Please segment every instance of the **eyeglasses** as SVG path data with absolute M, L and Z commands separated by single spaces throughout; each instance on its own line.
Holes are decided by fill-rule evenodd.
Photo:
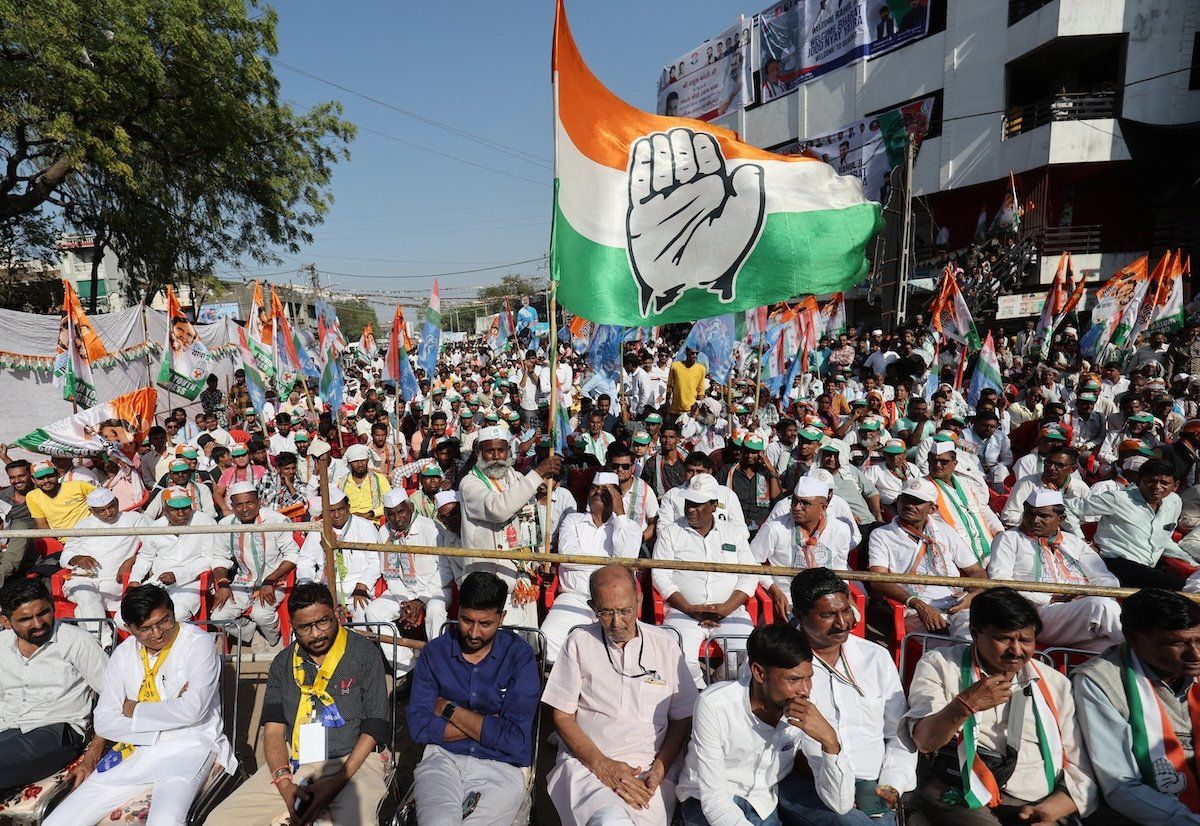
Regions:
M 611 467 L 615 470 L 629 470 L 634 466 L 631 464 L 612 464 Z
M 315 631 L 327 631 L 336 623 L 336 616 L 330 615 L 309 623 L 293 625 L 293 630 L 298 634 L 308 635 Z
M 176 621 L 173 615 L 168 615 L 158 622 L 151 625 L 130 626 L 131 630 L 136 638 L 143 638 L 153 636 L 155 632 L 167 632 Z
M 630 607 L 631 608 L 611 609 L 601 609 L 594 611 L 598 619 L 605 621 L 610 621 L 615 618 L 627 619 L 636 613 L 636 608 Z

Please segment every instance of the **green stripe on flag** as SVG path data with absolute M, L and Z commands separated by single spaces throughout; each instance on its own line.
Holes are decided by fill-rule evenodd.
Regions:
M 552 275 L 558 281 L 557 298 L 566 308 L 598 323 L 631 326 L 649 326 L 695 320 L 777 303 L 801 295 L 843 292 L 863 281 L 869 268 L 862 249 L 846 240 L 869 237 L 883 228 L 880 207 L 874 201 L 842 209 L 768 214 L 762 235 L 738 274 L 735 300 L 723 304 L 716 295 L 700 289 L 691 289 L 663 313 L 642 317 L 639 312 L 640 298 L 625 249 L 597 244 L 575 230 L 556 206 L 552 235 L 551 261 Z M 587 277 L 573 277 L 571 273 L 587 272 Z

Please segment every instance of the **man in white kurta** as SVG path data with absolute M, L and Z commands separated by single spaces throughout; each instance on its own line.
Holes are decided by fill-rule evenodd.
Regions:
M 980 566 L 986 566 L 993 537 L 1004 531 L 1004 526 L 995 512 L 991 510 L 985 486 L 982 495 L 976 486 L 964 482 L 957 473 L 958 461 L 958 452 L 954 443 L 949 441 L 935 441 L 929 453 L 929 478 L 933 483 L 937 492 L 937 512 L 942 521 L 958 532 L 972 552 Z
M 472 471 L 464 476 L 459 487 L 462 529 L 461 538 L 463 547 L 517 551 L 540 546 L 533 498 L 542 481 L 542 473 L 559 473 L 562 459 L 553 453 L 523 476 L 514 470 L 507 428 L 494 425 L 483 429 L 475 442 L 480 457 Z M 510 561 L 472 558 L 466 561 L 464 576 L 477 570 L 495 573 L 508 587 L 510 595 L 505 622 L 511 626 L 537 627 L 536 593 L 525 564 Z
M 282 586 L 299 563 L 299 549 L 291 531 L 265 531 L 260 533 L 233 533 L 218 540 L 218 551 L 226 556 L 226 565 L 215 568 L 215 599 L 210 619 L 214 622 L 234 622 L 230 632 L 240 640 L 248 641 L 257 629 L 272 647 L 280 641 L 279 600 L 283 598 Z M 233 513 L 221 520 L 220 525 L 251 524 L 276 525 L 290 524 L 291 520 L 276 511 L 261 507 L 258 493 L 253 483 L 243 480 L 230 485 L 228 493 Z
M 557 761 L 547 778 L 547 789 L 562 822 L 594 826 L 667 826 L 675 807 L 676 759 L 686 743 L 697 690 L 673 634 L 636 621 L 640 598 L 631 570 L 606 566 L 590 577 L 590 603 L 604 619 L 571 632 L 547 681 L 541 701 L 551 708 L 560 743 Z
M 130 572 L 130 585 L 137 583 L 154 583 L 162 586 L 171 597 L 180 622 L 192 619 L 199 610 L 201 602 L 200 577 L 224 558 L 217 548 L 217 536 L 212 534 L 168 534 L 146 536 Z M 176 528 L 217 524 L 212 517 L 194 510 L 194 502 L 186 489 L 172 486 L 164 491 L 164 515 L 150 524 L 155 527 L 171 526 Z
M 907 460 L 905 443 L 898 439 L 888 440 L 881 450 L 883 457 L 871 461 L 863 468 L 863 472 L 874 485 L 879 494 L 881 504 L 892 507 L 903 485 L 908 479 L 921 476 L 921 472 L 915 464 Z
M 767 520 L 751 543 L 751 550 L 757 561 L 775 566 L 806 568 L 824 567 L 836 570 L 848 570 L 848 555 L 852 546 L 850 530 L 842 521 L 828 517 L 829 490 L 825 483 L 813 477 L 805 476 L 798 480 L 791 498 L 791 510 L 785 517 Z M 785 616 L 789 603 L 790 576 L 762 577 L 762 584 L 770 590 L 772 598 Z
M 365 621 L 365 610 L 373 596 L 375 585 L 380 575 L 379 553 L 339 548 L 334 551 L 336 569 L 335 598 L 348 610 L 354 622 Z M 351 514 L 349 501 L 344 491 L 331 488 L 329 495 L 329 510 L 321 518 L 328 519 L 337 539 L 342 541 L 372 544 L 378 542 L 378 531 L 375 525 L 362 517 Z M 300 551 L 300 560 L 297 570 L 297 582 L 327 582 L 325 550 L 321 542 L 321 532 L 314 531 L 308 534 Z
M 367 622 L 395 622 L 403 630 L 417 627 L 422 613 L 425 619 L 422 625 L 427 641 L 436 638 L 447 618 L 449 576 L 443 577 L 444 568 L 438 555 L 409 553 L 398 550 L 380 556 L 381 573 L 387 589 L 367 606 L 365 614 Z M 383 544 L 439 547 L 440 528 L 433 519 L 418 514 L 402 489 L 394 489 L 383 495 L 385 524 L 379 528 L 377 541 Z M 398 674 L 406 674 L 412 669 L 416 653 L 413 648 L 398 644 L 384 649 L 386 661 L 391 662 L 391 647 L 395 648 L 396 669 Z
M 664 623 L 680 631 L 684 654 L 698 686 L 704 685 L 699 662 L 699 646 L 714 637 L 726 637 L 729 648 L 740 650 L 753 627 L 745 606 L 757 589 L 759 577 L 752 575 L 717 573 L 702 571 L 654 569 L 653 584 L 668 606 Z M 718 485 L 710 474 L 699 474 L 692 479 L 685 494 L 684 518 L 661 528 L 654 551 L 655 559 L 758 565 L 749 547 L 748 535 L 744 527 L 716 519 Z
M 141 545 L 142 537 L 126 535 L 98 537 L 72 537 L 66 541 L 59 565 L 71 572 L 63 587 L 64 596 L 76 604 L 76 616 L 83 618 L 104 617 L 118 609 L 123 589 L 122 575 L 132 568 L 134 556 Z M 88 496 L 88 505 L 91 513 L 76 524 L 77 528 L 112 528 L 126 529 L 143 527 L 148 523 L 140 513 L 120 511 L 116 496 L 107 488 L 95 488 Z
M 1064 530 L 1064 500 L 1061 492 L 1038 488 L 1026 496 L 1020 526 L 995 537 L 987 573 L 991 579 L 1115 587 L 1120 585 L 1096 552 L 1080 538 Z M 1071 597 L 1039 592 L 1021 592 L 1036 607 L 1044 625 L 1037 638 L 1044 645 L 1077 648 L 1099 652 L 1124 639 L 1120 623 L 1120 605 L 1113 598 L 1096 596 Z
M 1005 506 L 1000 514 L 1001 521 L 1010 528 L 1020 524 L 1026 499 L 1037 489 L 1044 488 L 1060 491 L 1064 501 L 1074 506 L 1091 493 L 1089 486 L 1078 478 L 1076 473 L 1078 458 L 1073 449 L 1056 447 L 1048 452 L 1044 458 L 1042 473 L 1026 476 L 1015 481 Z M 1077 536 L 1081 535 L 1080 525 L 1073 512 L 1073 507 L 1067 509 L 1063 524 L 1063 529 Z
M 107 752 L 94 772 L 43 822 L 49 826 L 76 826 L 96 823 L 114 809 L 147 791 L 152 791 L 147 826 L 174 826 L 185 822 L 188 810 L 215 765 L 232 774 L 238 765 L 223 730 L 220 690 L 220 658 L 211 637 L 195 626 L 175 621 L 178 611 L 165 591 L 154 585 L 144 585 L 127 594 L 122 603 L 122 616 L 133 635 L 118 646 L 109 661 L 93 720 L 96 736 L 134 748 L 120 760 L 114 751 Z M 152 682 L 158 699 L 145 699 L 147 682 Z
M 617 486 L 617 475 L 612 473 L 597 473 L 587 496 L 589 512 L 571 514 L 564 518 L 559 534 L 558 553 L 563 554 L 633 558 L 638 556 L 643 533 L 638 523 L 624 514 L 624 503 Z M 558 592 L 541 628 L 547 639 L 547 660 L 553 664 L 572 627 L 595 622 L 595 617 L 589 606 L 588 580 L 598 566 L 563 563 L 558 566 Z
M 915 479 L 908 482 L 897 499 L 897 518 L 871 532 L 868 556 L 870 571 L 954 577 L 964 576 L 987 578 L 973 553 L 955 531 L 933 515 L 939 493 L 928 479 Z M 872 588 L 878 594 L 904 604 L 906 631 L 942 633 L 961 638 L 968 636 L 968 609 L 972 592 L 966 589 L 935 585 L 899 585 L 892 583 L 876 583 Z

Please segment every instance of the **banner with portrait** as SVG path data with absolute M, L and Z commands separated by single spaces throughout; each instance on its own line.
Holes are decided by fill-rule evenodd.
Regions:
M 886 201 L 890 170 L 903 162 L 907 140 L 912 139 L 919 150 L 921 142 L 929 132 L 937 95 L 929 95 L 856 121 L 839 129 L 813 138 L 788 143 L 771 150 L 780 154 L 805 154 L 828 162 L 842 175 L 852 175 L 861 179 L 866 197 L 881 203 Z
M 760 87 L 761 101 L 766 102 L 790 92 L 804 82 L 861 59 L 885 53 L 924 36 L 929 30 L 929 0 L 781 0 L 758 13 Z
M 751 53 L 753 18 L 742 18 L 736 25 L 664 67 L 658 83 L 657 114 L 690 117 L 707 121 L 749 105 L 753 100 Z

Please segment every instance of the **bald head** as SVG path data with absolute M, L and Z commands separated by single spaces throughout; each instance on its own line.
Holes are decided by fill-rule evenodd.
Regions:
M 622 566 L 608 565 L 596 569 L 589 578 L 589 592 L 592 600 L 596 600 L 602 594 L 610 598 L 623 599 L 627 597 L 635 597 L 637 592 L 637 585 L 635 575 L 632 569 Z

